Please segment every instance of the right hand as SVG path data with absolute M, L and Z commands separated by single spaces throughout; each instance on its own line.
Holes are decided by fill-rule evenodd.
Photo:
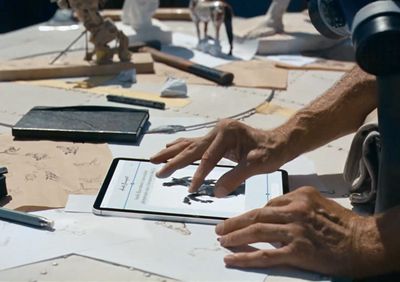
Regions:
M 236 167 L 226 173 L 217 181 L 214 193 L 216 197 L 223 197 L 231 193 L 242 183 L 248 178 L 254 175 L 274 171 L 280 168 L 289 158 L 286 157 L 287 153 L 285 146 L 286 140 L 284 134 L 278 130 L 266 131 L 255 129 L 237 121 L 229 120 L 221 120 L 212 131 L 203 137 L 195 138 L 181 138 L 171 143 L 166 145 L 166 148 L 151 158 L 151 162 L 158 164 L 168 161 L 157 174 L 158 177 L 165 178 L 169 176 L 177 170 L 201 159 L 200 164 L 193 177 L 189 192 L 196 192 L 210 172 L 223 157 L 227 158 L 238 163 Z

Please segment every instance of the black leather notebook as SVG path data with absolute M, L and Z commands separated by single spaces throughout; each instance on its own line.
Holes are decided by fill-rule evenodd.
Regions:
M 139 110 L 130 108 L 95 106 L 75 106 L 73 107 L 33 107 L 12 129 L 12 133 L 15 138 L 20 139 L 35 139 L 58 140 L 82 142 L 116 142 L 133 143 L 137 142 L 144 133 L 148 124 L 149 114 L 147 110 Z

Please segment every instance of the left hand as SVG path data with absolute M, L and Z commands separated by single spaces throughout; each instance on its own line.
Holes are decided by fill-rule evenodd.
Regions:
M 372 218 L 363 218 L 344 208 L 335 202 L 324 198 L 313 187 L 303 187 L 289 194 L 273 199 L 263 208 L 257 209 L 227 220 L 216 227 L 216 232 L 220 237 L 220 244 L 224 247 L 233 247 L 242 246 L 258 242 L 280 243 L 281 247 L 275 249 L 255 250 L 250 252 L 233 254 L 226 256 L 224 261 L 228 266 L 237 267 L 253 267 L 264 268 L 278 266 L 290 266 L 331 275 L 341 275 L 353 277 L 362 276 L 363 266 L 363 257 L 360 248 L 359 239 L 368 244 L 368 239 L 360 237 L 363 232 L 367 233 L 368 228 L 374 225 Z

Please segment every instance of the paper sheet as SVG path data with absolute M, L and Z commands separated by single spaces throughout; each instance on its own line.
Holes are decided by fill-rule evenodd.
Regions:
M 8 168 L 9 172 L 6 176 L 8 191 L 11 197 L 11 201 L 5 204 L 5 207 L 12 208 L 27 206 L 64 207 L 67 200 L 68 194 L 96 194 L 101 184 L 111 162 L 112 156 L 106 144 L 91 144 L 45 141 L 14 141 L 11 136 L 5 135 L 0 135 L 0 163 Z
M 5 281 L 9 282 L 14 281 L 72 281 L 86 281 L 107 282 L 112 281 L 116 282 L 129 281 L 154 282 L 174 282 L 175 280 L 164 276 L 160 276 L 153 273 L 143 271 L 139 269 L 105 261 L 85 256 L 73 254 L 67 254 L 62 256 L 57 257 L 10 269 L 0 271 L 1 281 Z
M 104 217 L 81 213 L 66 213 L 61 210 L 54 210 L 37 213 L 55 221 L 55 232 L 50 232 L 4 222 L 0 222 L 0 253 L 13 255 L 0 257 L 0 270 L 66 254 L 74 253 L 88 256 L 141 269 L 147 271 L 185 281 L 204 280 L 213 281 L 223 278 L 230 281 L 263 281 L 266 276 L 265 272 L 244 271 L 226 268 L 223 262 L 223 256 L 231 252 L 219 246 L 213 225 L 189 225 L 181 223 L 175 223 L 139 220 L 126 218 Z M 28 237 L 30 242 L 36 242 L 32 244 L 27 242 Z
M 135 90 L 127 88 L 123 88 L 118 86 L 101 86 L 89 88 L 79 88 L 79 82 L 73 80 L 69 81 L 61 80 L 36 80 L 34 81 L 27 81 L 19 82 L 27 84 L 39 86 L 55 88 L 78 91 L 101 95 L 107 95 L 109 94 L 125 96 L 134 98 L 145 99 L 149 100 L 162 102 L 166 103 L 167 107 L 183 107 L 190 103 L 190 100 L 186 98 L 163 98 L 157 93 L 149 93 Z
M 64 210 L 66 212 L 70 212 L 75 213 L 73 212 L 82 213 L 92 213 L 93 209 L 93 205 L 97 196 L 98 195 L 75 195 L 71 194 L 68 196 L 68 200 Z
M 301 67 L 311 63 L 314 63 L 318 58 L 302 56 L 303 55 L 273 55 L 269 56 L 266 56 L 266 59 L 273 61 L 290 65 L 298 67 Z
M 192 137 L 196 137 L 204 135 L 211 129 L 200 129 L 202 130 L 180 132 L 175 134 L 145 134 L 141 142 L 140 146 L 136 146 L 119 144 L 108 144 L 114 158 L 120 157 L 142 159 L 148 159 L 165 147 L 166 144 L 175 140 L 181 137 L 189 138 Z M 181 117 L 180 118 L 172 117 L 151 117 L 150 119 L 151 125 L 150 130 L 157 127 L 167 125 L 182 125 L 184 126 L 202 123 L 207 121 L 206 119 L 189 117 L 185 118 Z
M 51 210 L 47 211 L 34 213 L 55 221 L 54 231 L 48 231 L 11 223 L 0 221 L 0 252 L 3 254 L 11 254 L 0 256 L 0 270 L 34 262 L 66 254 L 77 253 L 90 249 L 100 249 L 104 246 L 109 245 L 137 240 L 140 241 L 151 236 L 145 224 L 134 224 L 133 221 L 123 218 L 99 217 L 92 214 L 66 213 L 61 210 Z
M 174 55 L 190 60 L 193 62 L 208 66 L 209 67 L 216 67 L 233 61 L 240 60 L 251 60 L 255 55 L 257 51 L 258 47 L 258 40 L 247 40 L 243 42 L 234 41 L 233 56 L 224 55 L 220 57 L 216 57 L 206 53 L 199 51 L 195 49 L 199 40 L 194 36 L 186 34 L 180 33 L 173 33 L 173 46 L 167 46 L 163 47 L 162 51 Z M 223 54 L 227 54 L 229 46 L 227 42 L 223 41 L 221 42 Z

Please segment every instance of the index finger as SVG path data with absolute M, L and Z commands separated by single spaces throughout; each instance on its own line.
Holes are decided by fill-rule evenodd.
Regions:
M 150 158 L 150 162 L 157 164 L 165 162 L 170 159 L 174 157 L 184 150 L 189 144 L 186 142 L 175 142 L 177 143 L 171 145 L 164 149 L 159 152 Z
M 197 145 L 192 143 L 192 144 L 188 145 L 183 151 L 179 153 L 170 160 L 157 172 L 157 176 L 161 178 L 165 178 L 169 176 L 175 172 L 177 170 L 187 166 L 200 158 L 202 154 L 202 148 Z
M 193 176 L 191 184 L 189 190 L 190 193 L 196 192 L 203 182 L 206 177 L 222 158 L 225 153 L 226 148 L 224 144 L 222 135 L 217 135 L 216 139 L 214 139 L 210 146 L 205 152 L 202 157 L 200 164 L 197 169 Z

